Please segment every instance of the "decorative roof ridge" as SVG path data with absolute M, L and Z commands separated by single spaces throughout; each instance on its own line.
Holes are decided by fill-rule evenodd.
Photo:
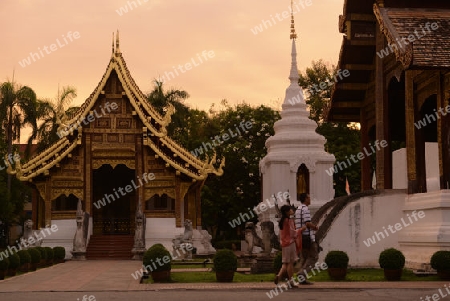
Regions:
M 385 36 L 388 42 L 388 46 L 391 45 L 398 45 L 398 39 L 402 39 L 401 38 L 395 28 L 386 12 L 387 9 L 379 6 L 378 4 L 374 3 L 373 8 L 374 13 L 378 21 L 380 28 L 381 33 Z M 412 43 L 410 43 L 403 47 L 393 47 L 394 52 L 397 60 L 403 65 L 404 69 L 406 69 L 410 67 L 413 61 L 413 56 Z
M 181 165 L 165 154 L 163 150 L 161 149 L 156 145 L 155 145 L 151 139 L 147 138 L 146 140 L 145 138 L 143 144 L 149 146 L 155 153 L 163 158 L 166 163 L 172 165 L 175 169 L 180 171 L 192 178 L 196 180 L 203 180 L 205 179 L 207 175 L 200 173 L 200 168 L 198 173 L 192 170 L 190 170 Z
M 20 161 L 15 164 L 15 168 L 13 171 L 11 166 L 9 166 L 7 172 L 14 175 L 21 181 L 27 181 L 38 175 L 47 171 L 63 159 L 79 144 L 81 144 L 82 135 L 80 130 L 78 136 L 72 143 L 66 138 L 62 138 L 65 140 L 63 144 L 60 145 L 58 149 L 49 154 L 45 157 L 42 157 L 37 163 L 31 164 L 27 163 L 24 168 L 20 165 Z M 62 151 L 59 155 L 58 153 Z M 58 154 L 58 156 L 55 155 Z
M 123 53 L 117 53 L 116 56 L 118 60 L 119 65 L 124 69 L 126 77 L 125 78 L 131 89 L 137 97 L 140 97 L 140 99 L 138 98 L 143 105 L 146 110 L 148 111 L 149 115 L 155 119 L 159 124 L 165 118 L 156 110 L 154 108 L 151 104 L 149 104 L 146 97 L 139 87 L 136 83 L 130 72 L 128 68 L 125 60 L 122 54 Z
M 176 152 L 177 154 L 178 155 L 188 163 L 196 167 L 201 169 L 205 163 L 205 161 L 199 159 L 191 153 L 185 148 L 176 142 L 168 136 L 164 136 L 166 137 L 162 137 L 162 139 L 172 151 Z
M 66 140 L 69 140 L 65 137 L 64 137 L 60 139 L 59 139 L 48 147 L 40 152 L 32 156 L 24 165 L 25 166 L 41 160 L 41 157 L 43 157 L 47 156 L 48 153 L 52 153 L 54 150 L 54 149 L 58 148 L 60 144 L 65 143 Z

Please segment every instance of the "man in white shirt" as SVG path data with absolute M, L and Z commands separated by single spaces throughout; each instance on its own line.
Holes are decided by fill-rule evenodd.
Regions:
M 306 225 L 306 229 L 302 233 L 302 250 L 299 255 L 300 259 L 300 270 L 298 274 L 298 278 L 303 276 L 305 280 L 300 282 L 300 284 L 313 284 L 305 279 L 309 278 L 308 274 L 318 261 L 318 257 L 319 249 L 318 245 L 315 241 L 315 232 L 319 228 L 311 222 L 311 215 L 308 207 L 311 203 L 309 194 L 303 193 L 299 195 L 299 199 L 302 204 L 297 209 L 295 213 L 295 222 L 296 230 Z

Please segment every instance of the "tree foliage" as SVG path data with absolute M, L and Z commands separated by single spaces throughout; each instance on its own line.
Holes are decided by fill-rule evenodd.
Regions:
M 247 212 L 261 201 L 261 181 L 259 173 L 259 162 L 267 153 L 265 142 L 269 136 L 274 134 L 273 123 L 280 118 L 279 113 L 268 107 L 262 105 L 255 107 L 245 104 L 241 104 L 234 107 L 228 106 L 222 111 L 211 117 L 211 134 L 204 138 L 219 136 L 232 133 L 237 136 L 231 137 L 216 148 L 218 155 L 226 158 L 226 164 L 224 168 L 224 174 L 220 177 L 212 177 L 208 179 L 202 192 L 202 219 L 205 227 L 213 233 L 221 236 L 227 234 L 231 236 L 223 238 L 236 238 L 237 233 L 228 222 L 238 217 L 240 213 Z M 245 127 L 246 123 L 252 127 Z M 243 223 L 240 228 L 244 227 Z
M 312 66 L 306 69 L 305 73 L 300 73 L 299 83 L 306 92 L 306 102 L 310 109 L 310 118 L 318 123 L 317 132 L 326 138 L 326 142 L 325 147 L 326 151 L 334 155 L 336 159 L 336 163 L 341 162 L 348 162 L 347 160 L 352 155 L 357 155 L 360 150 L 360 132 L 356 124 L 346 123 L 325 122 L 323 114 L 330 101 L 332 84 L 334 81 L 335 67 L 326 65 L 322 60 L 312 62 Z M 346 195 L 345 188 L 345 182 L 347 178 L 352 192 L 356 192 L 360 191 L 360 162 L 355 163 L 350 159 L 351 164 L 347 164 L 348 167 L 344 169 L 335 168 L 335 173 L 333 173 L 335 193 L 335 197 Z M 321 84 L 326 82 L 326 89 L 320 89 Z
M 58 122 L 69 119 L 72 113 L 76 111 L 79 107 L 69 107 L 69 105 L 77 95 L 76 88 L 69 86 L 64 86 L 61 91 L 58 91 L 58 95 L 55 100 L 41 100 L 37 102 L 37 117 L 40 123 L 37 129 L 28 139 L 28 145 L 31 145 L 36 139 L 38 140 L 36 152 L 42 151 L 50 145 L 54 143 L 61 138 L 57 135 L 59 126 Z

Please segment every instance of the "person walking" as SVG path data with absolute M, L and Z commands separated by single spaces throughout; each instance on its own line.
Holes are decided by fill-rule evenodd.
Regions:
M 299 282 L 302 284 L 313 284 L 307 280 L 308 276 L 308 272 L 310 272 L 317 262 L 318 260 L 319 247 L 315 240 L 315 231 L 319 230 L 315 224 L 311 223 L 311 216 L 310 211 L 308 207 L 311 203 L 309 194 L 303 193 L 299 197 L 301 204 L 297 209 L 295 213 L 295 225 L 297 229 L 305 228 L 302 233 L 302 250 L 299 255 L 300 255 L 300 270 L 297 276 L 298 279 L 302 279 L 302 275 L 304 280 Z
M 275 277 L 274 282 L 276 285 L 286 272 L 287 272 L 288 277 L 287 281 L 290 285 L 290 287 L 296 287 L 296 286 L 293 280 L 294 264 L 297 259 L 298 259 L 296 250 L 296 246 L 295 241 L 297 233 L 295 229 L 294 221 L 290 217 L 295 213 L 293 208 L 288 205 L 283 205 L 280 209 L 282 217 L 279 222 L 280 236 L 280 242 L 282 249 L 282 266 L 280 270 Z

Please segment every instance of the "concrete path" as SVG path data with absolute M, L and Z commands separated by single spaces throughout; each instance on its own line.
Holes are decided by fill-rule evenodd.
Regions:
M 151 284 L 139 284 L 139 280 L 136 280 L 130 275 L 141 268 L 141 263 L 137 261 L 71 261 L 18 276 L 9 278 L 0 282 L 0 292 L 91 292 L 146 291 L 181 290 L 270 290 L 276 287 L 272 282 L 241 283 L 197 283 L 193 284 L 175 283 Z M 299 290 L 334 290 L 338 289 L 349 290 L 372 289 L 437 289 L 450 285 L 449 281 L 423 282 L 401 282 L 317 282 L 312 285 L 299 286 Z

